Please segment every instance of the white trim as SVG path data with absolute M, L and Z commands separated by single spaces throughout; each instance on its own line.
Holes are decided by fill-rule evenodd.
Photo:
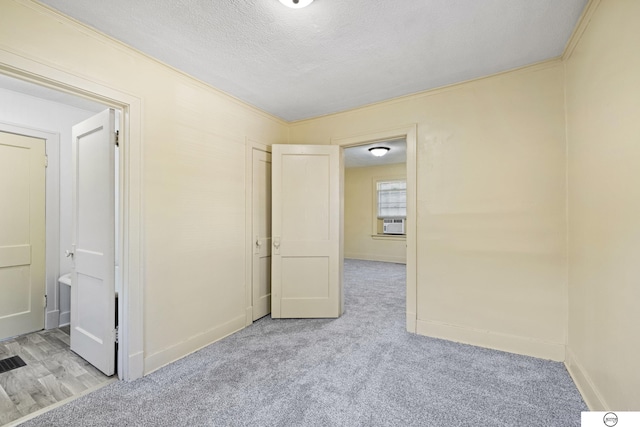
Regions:
M 416 208 L 417 202 L 417 149 L 417 123 L 406 126 L 367 132 L 362 134 L 342 137 L 331 137 L 330 144 L 345 147 L 361 145 L 377 141 L 405 138 L 407 151 L 406 158 L 407 202 L 407 217 L 406 240 L 407 244 L 406 263 L 407 278 L 406 289 L 406 306 L 407 332 L 416 333 L 417 307 L 417 214 Z
M 417 333 L 423 335 L 488 348 L 529 356 L 563 362 L 565 359 L 565 347 L 564 343 L 558 343 L 514 335 L 500 333 L 463 326 L 434 321 L 424 320 L 417 320 Z
M 372 238 L 376 239 L 376 236 L 380 235 L 382 229 L 379 228 L 379 221 L 382 221 L 378 216 L 378 182 L 398 181 L 402 181 L 407 182 L 406 173 L 403 175 L 388 175 L 376 176 L 372 177 L 372 222 L 371 224 Z M 406 240 L 404 234 L 402 240 Z M 405 173 L 406 171 L 406 165 L 405 167 Z
M 189 338 L 146 357 L 145 363 L 146 375 L 177 360 L 195 352 L 209 345 L 245 328 L 245 316 L 244 314 L 227 322 L 210 329 L 209 330 L 195 335 Z
M 23 53 L 13 52 L 10 47 L 2 45 L 0 49 L 0 73 L 92 100 L 110 107 L 121 109 L 124 123 L 121 129 L 122 137 L 120 153 L 121 177 L 120 207 L 122 214 L 121 228 L 122 232 L 121 246 L 122 252 L 120 271 L 122 275 L 122 294 L 120 298 L 120 350 L 118 355 L 119 375 L 121 379 L 133 380 L 144 375 L 144 367 L 142 362 L 130 363 L 143 355 L 143 275 L 142 186 L 142 103 L 140 98 L 103 85 L 55 67 L 27 57 Z
M 564 364 L 582 396 L 590 411 L 603 411 L 612 408 L 606 402 L 601 393 L 600 393 L 590 377 L 569 346 L 567 345 L 565 353 L 566 355 Z
M 47 296 L 47 306 L 45 310 L 45 329 L 57 328 L 60 324 L 60 308 L 58 279 L 59 275 L 60 221 L 60 200 L 59 196 L 60 190 L 60 137 L 58 133 L 34 128 L 22 125 L 4 122 L 0 122 L 0 131 L 43 139 L 45 143 L 45 151 L 49 161 L 46 173 L 45 214 L 46 218 L 45 233 L 45 255 L 46 259 L 45 274 L 45 292 Z
M 591 19 L 596 11 L 602 0 L 589 0 L 588 4 L 585 7 L 571 35 L 566 44 L 561 58 L 563 62 L 570 58 L 588 26 L 589 26 Z

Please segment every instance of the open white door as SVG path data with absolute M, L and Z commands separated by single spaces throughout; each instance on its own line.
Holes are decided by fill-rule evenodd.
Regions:
M 43 329 L 44 325 L 45 290 L 45 141 L 36 138 L 0 132 L 0 339 L 6 338 Z
M 109 109 L 73 127 L 72 133 L 73 167 L 73 224 L 72 249 L 69 254 L 73 256 L 71 299 L 71 327 L 70 346 L 72 350 L 107 375 L 113 375 L 115 362 L 115 225 L 114 193 L 115 111 Z
M 272 318 L 337 318 L 343 313 L 342 268 L 343 246 L 342 218 L 343 214 L 343 172 L 341 146 L 292 145 L 272 145 L 272 231 L 273 241 L 272 264 Z

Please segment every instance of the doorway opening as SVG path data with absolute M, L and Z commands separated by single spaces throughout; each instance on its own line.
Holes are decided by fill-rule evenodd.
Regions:
M 345 258 L 406 264 L 406 140 L 402 139 L 376 142 L 362 145 L 345 147 L 344 152 L 344 196 L 345 200 L 344 211 L 344 254 Z M 388 148 L 384 156 L 373 156 L 369 150 L 377 147 Z
M 75 96 L 8 76 L 0 74 L 0 130 L 2 134 L 33 141 L 34 146 L 40 146 L 44 154 L 39 163 L 47 171 L 43 173 L 43 191 L 40 196 L 45 207 L 42 215 L 43 231 L 33 239 L 43 242 L 44 265 L 38 267 L 42 272 L 38 290 L 43 301 L 36 306 L 30 304 L 34 311 L 42 311 L 40 319 L 30 325 L 4 331 L 0 339 L 5 353 L 20 353 L 26 365 L 12 371 L 11 390 L 5 390 L 17 404 L 6 416 L 17 419 L 52 403 L 67 399 L 111 380 L 69 351 L 69 324 L 71 320 L 71 290 L 63 277 L 72 270 L 72 261 L 64 256 L 65 248 L 71 248 L 72 188 L 72 126 L 108 108 L 105 104 Z M 52 366 L 76 366 L 76 373 L 82 372 L 85 382 L 72 375 L 57 376 L 40 370 L 44 376 L 38 379 L 39 386 L 33 389 L 33 380 L 20 380 L 31 367 Z M 122 185 L 113 184 L 117 190 L 112 209 L 116 224 L 112 230 L 114 240 L 120 243 L 115 251 L 116 259 L 123 260 L 122 229 Z M 28 270 L 27 261 L 12 266 L 13 270 Z M 4 307 L 0 317 L 11 318 L 11 307 Z M 119 129 L 123 129 L 123 114 L 119 113 L 117 122 Z M 122 278 L 122 274 L 115 271 L 121 263 L 115 262 L 114 277 Z M 115 161 L 113 173 L 121 170 L 119 161 Z M 18 294 L 15 311 L 20 311 L 20 299 Z M 124 352 L 110 357 L 123 360 Z M 6 223 L 0 225 L 7 229 L 14 225 Z M 43 399 L 33 399 L 34 392 L 38 394 Z M 125 377 L 120 368 L 118 378 Z M 120 316 L 119 324 L 124 324 L 124 319 Z M 27 202 L 26 209 L 31 209 Z
M 345 276 L 354 274 L 354 269 L 364 280 L 375 283 L 372 276 L 370 281 L 366 272 L 376 271 L 375 276 L 384 275 L 384 271 L 391 269 L 396 272 L 399 264 L 406 265 L 406 140 L 401 138 L 396 140 L 382 141 L 347 147 L 343 149 L 344 163 L 344 264 Z M 383 155 L 377 155 L 371 154 L 377 150 Z M 345 279 L 345 286 L 349 281 Z M 345 296 L 349 294 L 345 289 Z
M 396 152 L 404 150 L 405 163 L 404 188 L 406 202 L 404 220 L 399 223 L 404 234 L 406 273 L 406 330 L 415 333 L 417 320 L 416 249 L 416 180 L 416 165 L 417 125 L 372 132 L 355 136 L 331 138 L 331 144 L 341 146 L 345 151 L 345 163 L 352 153 L 358 153 L 362 155 L 369 154 L 369 148 L 380 146 L 391 148 L 392 143 L 397 145 Z M 380 176 L 370 176 L 371 202 L 369 206 L 371 218 L 367 225 L 370 231 L 369 238 L 373 240 L 382 239 L 381 242 L 394 243 L 402 245 L 402 238 L 400 233 L 391 238 L 391 233 L 384 234 L 384 213 L 379 212 L 377 194 L 374 198 L 373 191 L 378 192 L 380 188 L 379 183 L 384 182 L 392 183 L 402 181 L 402 173 L 397 174 L 391 173 L 386 179 L 384 173 Z M 351 255 L 356 257 L 361 256 L 358 251 L 363 244 L 345 247 L 345 257 L 349 256 L 348 250 L 353 250 Z M 389 256 L 398 256 L 398 252 L 379 256 L 390 260 Z M 347 225 L 345 220 L 345 243 L 347 239 Z M 397 217 L 392 219 L 401 220 L 403 215 L 392 215 Z M 345 199 L 345 219 L 348 207 Z M 397 168 L 395 172 L 400 172 L 402 168 Z M 395 232 L 399 231 L 394 223 Z M 345 189 L 347 184 L 345 178 Z

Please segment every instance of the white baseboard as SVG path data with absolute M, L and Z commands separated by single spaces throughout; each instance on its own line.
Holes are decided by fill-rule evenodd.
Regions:
M 56 328 L 60 326 L 60 314 L 59 310 L 52 310 L 46 312 L 45 327 L 45 329 L 51 329 Z
M 566 352 L 565 365 L 567 369 L 583 398 L 583 399 L 591 411 L 603 411 L 612 409 L 606 404 L 604 399 L 585 370 L 582 366 L 569 346 L 566 346 Z
M 545 359 L 548 359 L 561 362 L 565 360 L 565 347 L 564 343 L 557 343 L 524 337 L 471 328 L 431 321 L 417 320 L 417 334 L 468 344 Z
M 166 348 L 148 356 L 144 360 L 144 376 L 164 366 L 188 355 L 202 348 L 227 336 L 244 328 L 246 320 L 246 315 L 244 314 L 209 330 L 191 337 L 186 340 Z
M 251 306 L 247 307 L 246 306 L 245 315 L 245 326 L 248 326 L 252 324 L 253 322 L 253 307 Z
M 417 323 L 416 314 L 407 311 L 406 316 L 406 324 L 407 332 L 414 333 L 416 333 L 417 327 Z
M 349 253 L 345 253 L 343 258 L 371 261 L 389 262 L 394 263 L 406 264 L 406 257 L 386 256 L 379 255 L 375 254 L 367 254 Z
M 70 311 L 65 311 L 67 312 L 61 312 L 59 316 L 59 326 L 65 326 L 70 324 Z

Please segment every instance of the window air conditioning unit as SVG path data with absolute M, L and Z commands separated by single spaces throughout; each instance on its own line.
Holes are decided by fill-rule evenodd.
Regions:
M 405 219 L 383 219 L 383 234 L 405 234 Z

